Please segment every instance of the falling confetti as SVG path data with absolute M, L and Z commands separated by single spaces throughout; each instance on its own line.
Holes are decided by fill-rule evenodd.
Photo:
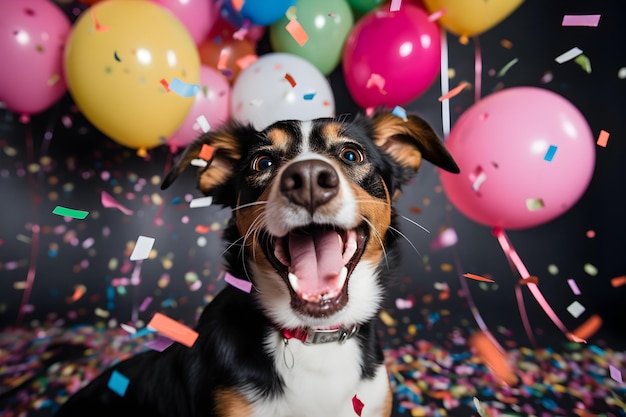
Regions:
M 597 27 L 601 16 L 600 14 L 593 14 L 589 15 L 563 15 L 562 26 L 580 26 Z
M 156 238 L 154 238 L 139 235 L 134 248 L 130 256 L 130 260 L 133 261 L 147 259 L 149 256 Z
M 375 73 L 372 73 L 369 78 L 366 84 L 366 88 L 370 88 L 374 86 L 378 88 L 379 92 L 384 95 L 388 93 L 384 90 L 384 86 L 386 82 L 384 78 L 380 75 Z
M 194 97 L 201 89 L 199 85 L 187 83 L 181 80 L 176 77 L 175 76 L 169 84 L 169 89 L 180 96 L 185 98 Z
M 252 284 L 251 282 L 247 280 L 243 280 L 235 277 L 229 273 L 225 273 L 224 281 L 236 288 L 244 292 L 249 293 L 250 293 L 252 288 Z
M 469 87 L 469 83 L 465 82 L 461 82 L 459 85 L 437 99 L 441 102 L 447 100 L 457 95 L 463 91 L 468 85 Z
M 301 46 L 305 45 L 309 38 L 308 35 L 297 19 L 293 18 L 289 22 L 286 26 L 286 29 L 297 43 Z
M 586 310 L 584 306 L 577 301 L 573 301 L 567 308 L 567 311 L 575 318 L 577 318 Z
M 284 77 L 290 84 L 292 88 L 296 86 L 296 82 L 294 78 L 288 73 L 286 73 Z
M 196 331 L 158 312 L 154 314 L 147 326 L 152 329 L 167 337 L 188 347 L 192 347 L 199 335 Z
M 210 161 L 213 157 L 214 152 L 215 148 L 212 146 L 207 144 L 203 144 L 197 157 L 206 161 Z
M 494 283 L 495 281 L 489 278 L 488 278 L 478 275 L 470 273 L 463 274 L 464 277 L 474 280 L 478 281 Z
M 605 131 L 606 130 L 601 130 L 598 138 L 596 143 L 597 143 L 598 146 L 605 147 L 607 146 L 609 137 L 610 136 L 609 132 Z
M 107 384 L 108 388 L 120 396 L 124 396 L 128 387 L 130 382 L 128 378 L 118 371 L 117 370 L 113 370 Z
M 560 55 L 555 58 L 555 61 L 560 64 L 562 64 L 575 58 L 581 54 L 583 53 L 583 51 L 577 47 L 573 47 L 573 48 Z
M 552 161 L 555 155 L 558 148 L 556 147 L 558 146 L 551 145 L 550 146 L 544 157 L 544 160 L 550 162 Z
M 353 408 L 355 412 L 359 417 L 360 415 L 361 417 L 364 406 L 363 402 L 358 398 L 356 393 L 352 399 Z
M 520 61 L 519 60 L 518 58 L 514 58 L 509 62 L 498 72 L 497 77 L 501 78 L 502 77 L 516 64 Z
M 53 210 L 52 213 L 56 215 L 77 219 L 81 220 L 86 218 L 90 212 L 86 211 L 73 209 L 60 206 L 56 206 Z
M 191 208 L 195 208 L 206 207 L 211 206 L 212 202 L 212 198 L 211 196 L 207 196 L 207 197 L 196 198 L 190 201 L 189 206 Z

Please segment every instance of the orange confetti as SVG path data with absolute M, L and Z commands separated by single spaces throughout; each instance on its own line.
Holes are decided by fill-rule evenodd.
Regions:
M 80 284 L 76 286 L 73 294 L 71 298 L 74 302 L 80 299 L 86 292 L 86 288 L 84 285 L 80 285 Z
M 538 277 L 534 276 L 529 276 L 529 277 L 521 279 L 520 278 L 519 284 L 522 285 L 527 285 L 532 283 L 533 284 L 537 285 L 539 284 L 539 280 Z
M 499 349 L 485 333 L 478 331 L 469 338 L 468 343 L 478 356 L 501 382 L 510 385 L 514 385 L 517 383 L 518 379 L 510 365 L 506 354 Z
M 207 144 L 203 144 L 201 149 L 198 155 L 198 158 L 203 159 L 207 161 L 209 161 L 212 159 L 214 151 L 214 147 L 211 146 Z
M 606 147 L 607 145 L 610 134 L 606 131 L 605 130 L 601 130 L 597 141 L 597 145 L 602 147 Z
M 231 0 L 231 3 L 234 10 L 238 12 L 242 10 L 244 4 L 244 0 Z
M 147 326 L 157 331 L 163 335 L 184 345 L 190 347 L 194 344 L 198 337 L 198 333 L 192 329 L 160 313 L 155 313 Z
M 495 281 L 489 278 L 483 277 L 475 274 L 467 273 L 463 275 L 464 277 L 479 281 L 486 282 L 494 283 Z
M 451 98 L 457 95 L 464 89 L 470 85 L 466 82 L 461 82 L 458 86 L 454 88 L 444 95 L 440 97 L 439 97 L 438 101 L 442 102 L 443 101 Z
M 284 77 L 291 85 L 293 87 L 295 87 L 296 86 L 296 82 L 294 78 L 288 73 L 286 73 Z
M 308 35 L 296 18 L 292 18 L 286 26 L 286 29 L 298 44 L 302 47 L 309 39 Z
M 211 229 L 210 226 L 201 225 L 197 225 L 194 230 L 195 230 L 196 233 L 203 234 L 209 233 Z
M 611 280 L 611 285 L 615 288 L 619 287 L 626 284 L 626 276 L 619 276 L 621 277 L 616 277 L 612 279 Z
M 593 315 L 573 331 L 567 335 L 569 339 L 575 342 L 582 343 L 586 343 L 586 339 L 587 339 L 597 332 L 601 327 L 603 322 L 601 317 L 598 315 Z
M 108 26 L 104 26 L 99 23 L 97 19 L 95 13 L 93 5 L 91 8 L 90 6 L 90 12 L 95 28 L 97 32 L 102 32 L 107 31 L 111 28 Z

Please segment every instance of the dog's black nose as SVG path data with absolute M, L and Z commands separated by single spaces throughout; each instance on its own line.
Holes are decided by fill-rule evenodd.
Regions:
M 280 189 L 283 195 L 292 202 L 305 208 L 312 214 L 320 206 L 326 203 L 338 194 L 339 186 L 339 178 L 334 168 L 329 164 L 320 160 L 305 160 L 293 163 L 286 168 L 282 174 L 280 181 Z

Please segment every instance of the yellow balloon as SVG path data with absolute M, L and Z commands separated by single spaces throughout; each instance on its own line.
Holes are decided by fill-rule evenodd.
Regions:
M 424 4 L 431 14 L 441 10 L 445 11 L 439 20 L 440 25 L 452 32 L 461 36 L 471 36 L 479 34 L 488 30 L 503 20 L 519 7 L 524 0 L 492 0 L 488 1 L 482 0 L 423 0 Z
M 153 3 L 142 1 L 111 0 L 96 4 L 85 10 L 74 25 L 66 44 L 64 59 L 68 88 L 78 108 L 92 124 L 102 132 L 122 145 L 133 148 L 150 148 L 164 143 L 177 129 L 184 120 L 194 102 L 195 93 L 188 96 L 178 94 L 179 90 L 168 88 L 175 77 L 179 80 L 178 85 L 186 86 L 200 84 L 200 61 L 195 43 L 185 28 L 169 11 Z

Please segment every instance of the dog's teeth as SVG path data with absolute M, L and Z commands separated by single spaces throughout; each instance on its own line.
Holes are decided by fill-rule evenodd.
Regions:
M 337 289 L 338 287 L 341 291 L 341 289 L 344 285 L 347 277 L 348 271 L 346 267 L 344 266 L 341 270 L 339 274 Z
M 298 287 L 298 277 L 294 274 L 293 273 L 289 273 L 288 276 L 289 281 L 291 286 L 294 291 L 297 291 Z
M 357 249 L 357 243 L 354 235 L 353 234 L 349 234 L 348 239 L 345 244 L 345 248 L 342 259 L 343 259 L 344 264 L 347 264 L 355 253 Z

